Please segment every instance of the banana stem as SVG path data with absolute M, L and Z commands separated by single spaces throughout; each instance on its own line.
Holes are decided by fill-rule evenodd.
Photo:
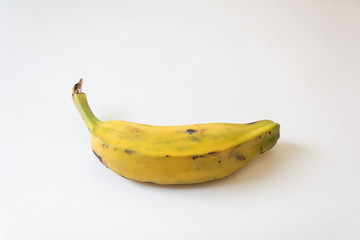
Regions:
M 90 131 L 98 124 L 102 122 L 94 115 L 89 106 L 88 103 L 85 93 L 82 92 L 82 79 L 80 79 L 80 81 L 74 85 L 72 92 L 72 98 L 75 105 L 81 116 L 85 122 L 86 125 Z

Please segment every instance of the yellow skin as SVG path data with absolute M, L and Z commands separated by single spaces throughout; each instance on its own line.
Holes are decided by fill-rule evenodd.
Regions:
M 94 153 L 104 165 L 120 175 L 133 180 L 161 184 L 188 184 L 204 182 L 225 177 L 236 171 L 256 156 L 271 149 L 276 143 L 280 136 L 278 124 L 268 120 L 264 120 L 246 124 L 214 123 L 179 126 L 155 126 L 123 121 L 111 121 L 103 122 L 97 119 L 89 108 L 85 94 L 81 92 L 82 80 L 74 86 L 72 97 L 75 104 L 91 133 L 91 145 Z

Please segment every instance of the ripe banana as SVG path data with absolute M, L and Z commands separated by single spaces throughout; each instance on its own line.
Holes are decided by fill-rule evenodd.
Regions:
M 91 145 L 94 153 L 103 164 L 115 172 L 129 179 L 144 182 L 150 182 L 160 184 L 188 184 L 205 182 L 226 177 L 243 166 L 254 157 L 271 149 L 276 143 L 280 136 L 278 124 L 269 120 L 265 120 L 244 124 L 216 123 L 201 124 L 182 126 L 154 126 L 124 121 L 111 121 L 103 122 L 97 119 L 89 107 L 86 96 L 81 90 L 82 79 L 73 87 L 72 98 L 74 103 L 91 133 Z

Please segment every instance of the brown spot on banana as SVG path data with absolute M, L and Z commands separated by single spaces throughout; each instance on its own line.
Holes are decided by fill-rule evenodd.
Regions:
M 130 154 L 135 154 L 136 152 L 137 151 L 126 149 L 125 148 L 124 152 Z
M 192 134 L 198 131 L 194 129 L 187 129 L 187 131 L 186 129 L 187 133 Z
M 141 132 L 142 130 L 138 128 L 133 128 L 132 127 L 131 132 Z
M 191 158 L 194 160 L 196 160 L 194 159 L 205 157 L 202 155 L 196 155 Z
M 214 152 L 216 151 L 212 152 L 208 152 L 209 155 L 216 154 L 219 152 Z
M 264 147 L 260 147 L 260 154 L 264 153 L 263 148 Z
M 102 157 L 95 152 L 96 151 L 92 149 L 92 150 L 95 155 L 99 160 L 102 164 L 108 168 L 108 167 Z
M 242 161 L 246 160 L 246 157 L 244 155 L 240 154 L 239 155 L 235 155 L 237 156 L 235 157 L 237 161 Z
M 108 149 L 109 146 L 103 143 L 102 146 L 103 148 Z

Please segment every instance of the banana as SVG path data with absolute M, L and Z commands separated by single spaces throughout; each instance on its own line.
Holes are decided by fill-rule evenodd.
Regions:
M 89 130 L 91 134 L 91 145 L 94 153 L 105 166 L 124 177 L 133 180 L 143 182 L 150 182 L 158 184 L 189 184 L 205 182 L 226 177 L 242 167 L 254 157 L 271 149 L 276 143 L 280 136 L 280 125 L 270 120 L 264 120 L 245 124 L 215 123 L 200 124 L 181 126 L 155 126 L 123 121 L 109 121 L 103 122 L 95 117 L 88 104 L 86 96 L 82 91 L 82 78 L 73 88 L 72 95 L 73 101 Z

